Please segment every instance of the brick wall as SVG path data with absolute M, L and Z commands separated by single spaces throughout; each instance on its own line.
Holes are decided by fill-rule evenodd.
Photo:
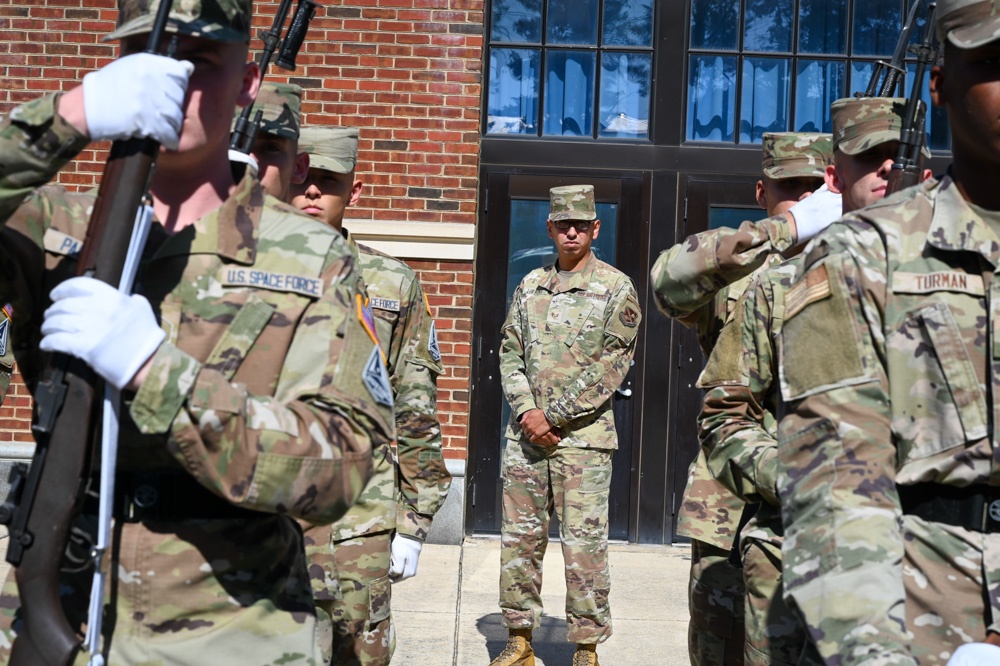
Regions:
M 476 223 L 482 57 L 483 0 L 322 0 L 293 75 L 271 66 L 270 80 L 290 80 L 303 86 L 305 123 L 353 125 L 361 129 L 358 172 L 367 185 L 359 206 L 350 210 L 348 217 L 393 222 L 402 221 Z M 69 89 L 87 73 L 114 58 L 116 46 L 100 43 L 100 37 L 112 29 L 116 17 L 115 0 L 0 0 L 0 113 L 47 92 Z M 423 261 L 410 262 L 419 272 L 437 322 L 446 371 L 439 381 L 439 402 L 447 456 L 464 458 L 467 441 L 472 284 L 472 262 Z M 29 438 L 29 396 L 18 381 L 0 412 L 0 441 Z M 74 189 L 94 186 L 102 171 L 105 146 L 98 145 L 85 151 L 59 175 L 59 181 Z M 256 0 L 254 30 L 269 28 L 279 1 Z

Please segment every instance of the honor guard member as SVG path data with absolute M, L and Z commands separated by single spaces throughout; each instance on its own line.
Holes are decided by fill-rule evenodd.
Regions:
M 252 10 L 249 0 L 175 1 L 166 30 L 177 59 L 142 52 L 159 3 L 121 0 L 117 29 L 105 39 L 120 40 L 121 56 L 72 89 L 15 107 L 0 125 L 0 271 L 0 299 L 13 304 L 15 355 L 29 389 L 35 391 L 47 352 L 71 353 L 122 392 L 114 545 L 104 562 L 111 575 L 104 646 L 107 664 L 318 664 L 317 620 L 297 518 L 323 524 L 339 518 L 360 493 L 371 472 L 371 451 L 394 438 L 390 408 L 383 404 L 388 381 L 380 352 L 357 313 L 357 268 L 343 237 L 288 206 L 267 198 L 253 177 L 234 183 L 226 154 L 232 108 L 252 101 L 259 82 L 258 67 L 246 61 Z M 149 136 L 163 144 L 150 187 L 155 216 L 132 296 L 75 273 L 75 249 L 86 235 L 94 192 L 75 194 L 47 181 L 91 141 Z M 91 574 L 70 568 L 60 576 L 61 600 L 74 627 L 85 621 Z M 22 621 L 14 576 L 8 576 L 2 597 L 0 662 L 5 662 Z
M 284 202 L 289 202 L 291 183 L 300 184 L 307 175 L 309 162 L 307 153 L 298 150 L 301 121 L 301 108 L 302 88 L 296 84 L 263 81 L 253 104 L 251 118 L 255 118 L 258 111 L 262 112 L 261 123 L 250 152 L 251 165 L 257 172 L 258 177 L 266 193 Z M 231 160 L 244 162 L 248 156 L 237 151 L 230 151 Z M 234 120 L 240 116 L 241 109 L 237 108 Z
M 762 144 L 762 177 L 756 185 L 757 201 L 770 217 L 759 222 L 744 222 L 738 229 L 724 228 L 698 233 L 662 253 L 651 271 L 657 307 L 665 314 L 695 329 L 706 358 L 712 352 L 722 326 L 729 321 L 753 271 L 782 261 L 782 252 L 814 235 L 840 215 L 840 199 L 822 188 L 824 175 L 832 157 L 830 135 L 811 133 L 764 133 Z M 689 587 L 689 653 L 692 666 L 736 666 L 744 662 L 745 588 L 737 544 L 739 531 L 755 510 L 715 479 L 701 451 L 691 465 L 678 517 L 678 534 L 692 538 L 692 560 Z M 806 212 L 818 203 L 820 212 Z M 788 212 L 796 205 L 797 216 Z M 812 197 L 813 190 L 824 190 Z
M 608 598 L 610 587 L 607 553 L 608 508 L 612 455 L 618 444 L 611 398 L 623 381 L 632 360 L 641 313 L 632 279 L 595 256 L 590 247 L 600 232 L 592 185 L 574 185 L 550 189 L 550 213 L 545 225 L 557 251 L 557 262 L 529 273 L 515 290 L 502 333 L 500 364 L 503 389 L 511 408 L 502 465 L 503 493 L 502 541 L 499 603 L 509 635 L 507 645 L 491 666 L 534 665 L 531 636 L 542 620 L 542 561 L 547 545 L 551 511 L 558 513 L 562 550 L 566 566 L 568 640 L 577 644 L 573 666 L 597 666 L 596 645 L 610 638 L 612 627 Z
M 1000 1 L 938 0 L 936 32 L 944 47 L 943 64 L 931 70 L 931 100 L 948 112 L 953 163 L 941 181 L 927 181 L 844 217 L 807 249 L 783 300 L 784 319 L 778 339 L 781 395 L 788 413 L 779 422 L 778 491 L 785 530 L 784 554 L 786 596 L 804 618 L 810 635 L 827 664 L 943 665 L 961 645 L 973 641 L 1000 643 L 1000 469 L 996 440 L 1000 361 L 996 328 L 1000 319 L 1000 188 L 1000 129 Z
M 783 296 L 793 265 L 787 263 L 754 273 L 744 299 L 737 306 L 732 320 L 725 326 L 697 385 L 707 391 L 699 421 L 699 433 L 710 472 L 728 491 L 761 507 L 739 534 L 745 586 L 746 664 L 764 666 L 770 664 L 816 663 L 818 659 L 801 657 L 808 642 L 804 628 L 795 612 L 784 603 L 782 595 L 781 547 L 783 536 L 777 490 L 777 357 L 772 348 L 773 336 L 780 330 Z M 881 98 L 841 99 L 832 104 L 833 163 L 826 168 L 826 182 L 832 192 L 841 193 L 844 212 L 873 203 L 884 196 L 886 180 L 898 148 L 905 100 Z
M 375 452 L 375 472 L 360 500 L 344 517 L 331 526 L 308 530 L 306 537 L 319 605 L 332 614 L 334 623 L 334 664 L 388 665 L 395 643 L 390 611 L 391 585 L 416 575 L 420 552 L 433 518 L 445 499 L 452 479 L 444 463 L 440 425 L 437 417 L 436 380 L 443 370 L 435 325 L 415 271 L 403 262 L 356 242 L 343 226 L 344 211 L 359 200 L 364 183 L 355 176 L 359 131 L 353 128 L 311 127 L 303 128 L 299 147 L 309 155 L 310 165 L 306 181 L 293 186 L 293 205 L 343 233 L 353 250 L 366 285 L 373 338 L 377 337 L 385 353 L 394 396 L 397 443 L 395 451 L 387 445 Z

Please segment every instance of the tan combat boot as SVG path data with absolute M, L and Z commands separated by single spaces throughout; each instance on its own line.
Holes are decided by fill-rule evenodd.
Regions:
M 535 659 L 531 645 L 532 629 L 510 629 L 507 645 L 498 657 L 491 662 L 489 666 L 535 666 Z
M 577 644 L 577 648 L 573 656 L 572 666 L 599 666 L 596 651 L 596 644 Z

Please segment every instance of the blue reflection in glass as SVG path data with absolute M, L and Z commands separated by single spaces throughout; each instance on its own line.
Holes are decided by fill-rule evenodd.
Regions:
M 652 46 L 653 22 L 653 0 L 604 0 L 604 11 L 602 43 L 606 46 L 623 46 L 646 47 Z
M 691 11 L 691 29 L 690 36 L 691 48 L 699 49 L 734 50 L 738 49 L 739 0 L 692 0 Z
M 844 61 L 799 60 L 798 67 L 795 100 L 795 131 L 824 132 L 831 132 L 830 105 L 837 99 L 843 97 L 846 86 Z
M 548 0 L 547 31 L 547 43 L 554 44 L 596 45 L 597 38 L 598 12 L 599 0 Z
M 691 55 L 688 89 L 687 140 L 732 141 L 734 137 L 736 81 L 737 62 L 735 57 L 726 57 L 710 55 Z
M 593 128 L 593 103 L 595 88 L 595 74 L 596 56 L 593 52 L 571 51 L 548 51 L 546 59 L 546 72 L 544 106 L 544 120 L 543 133 L 547 135 L 557 135 L 592 136 Z
M 601 67 L 599 135 L 609 137 L 644 138 L 648 136 L 649 105 L 651 81 L 651 54 L 635 53 L 606 52 L 602 55 Z
M 922 85 L 921 98 L 929 110 L 929 117 L 926 123 L 928 134 L 927 139 L 929 147 L 933 150 L 948 150 L 950 146 L 950 133 L 947 115 L 945 107 L 932 107 L 929 90 L 929 67 L 925 72 Z M 916 63 L 908 63 L 907 67 L 906 90 L 905 94 L 908 98 L 911 93 L 916 74 Z
M 744 143 L 760 143 L 764 132 L 787 131 L 789 123 L 788 113 L 789 109 L 790 60 L 773 58 L 752 58 L 748 57 L 744 59 L 741 92 L 741 116 L 739 142 Z
M 533 49 L 493 49 L 490 54 L 490 72 L 488 97 L 487 134 L 537 134 L 540 61 L 540 51 Z
M 541 42 L 542 0 L 492 0 L 491 23 L 491 32 L 490 37 L 492 41 L 509 42 L 524 42 L 537 43 Z
M 733 207 L 710 205 L 709 212 L 709 229 L 714 229 L 722 227 L 738 228 L 745 221 L 758 221 L 767 218 L 767 211 L 760 208 Z
M 792 26 L 792 0 L 746 0 L 744 40 L 743 51 L 776 51 L 787 52 L 791 51 Z
M 834 54 L 842 54 L 846 52 L 847 14 L 847 0 L 801 0 L 799 14 L 799 53 Z
M 902 26 L 901 5 L 900 0 L 865 0 L 861 2 L 854 2 L 853 54 L 892 57 Z

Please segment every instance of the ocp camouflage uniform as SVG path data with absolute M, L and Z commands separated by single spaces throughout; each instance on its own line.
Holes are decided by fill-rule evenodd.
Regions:
M 805 618 L 811 635 L 828 664 L 944 664 L 958 646 L 1000 629 L 1000 532 L 990 502 L 999 496 L 994 434 L 1000 368 L 994 339 L 1000 283 L 994 273 L 1000 262 L 1000 215 L 967 204 L 951 176 L 908 189 L 851 215 L 834 225 L 810 247 L 784 300 L 785 319 L 779 339 L 781 393 L 789 411 L 779 426 L 779 493 L 785 528 L 786 594 Z
M 693 666 L 718 666 L 744 663 L 744 625 L 745 573 L 739 569 L 740 553 L 733 553 L 740 527 L 752 518 L 757 506 L 747 504 L 713 476 L 704 453 L 700 451 L 691 464 L 677 519 L 677 533 L 692 539 L 692 562 L 689 589 L 689 653 Z M 664 314 L 695 330 L 706 358 L 712 353 L 723 327 L 730 321 L 753 272 L 780 263 L 782 254 L 796 243 L 787 215 L 781 214 L 755 222 L 743 222 L 738 229 L 718 228 L 693 235 L 660 254 L 650 274 L 656 306 Z M 830 135 L 793 133 L 767 133 L 763 146 L 762 172 L 769 178 L 818 176 L 830 157 Z
M 122 412 L 115 550 L 110 562 L 108 631 L 113 631 L 108 664 L 201 663 L 318 664 L 317 627 L 301 535 L 293 517 L 320 523 L 337 519 L 362 491 L 371 471 L 371 451 L 394 438 L 391 410 L 375 399 L 389 382 L 377 345 L 368 337 L 357 314 L 358 274 L 348 247 L 337 233 L 264 194 L 254 179 L 242 180 L 221 208 L 172 236 L 154 223 L 139 272 L 136 290 L 149 300 L 167 335 L 140 389 L 127 397 Z M 0 298 L 13 303 L 15 357 L 29 387 L 34 390 L 45 360 L 38 350 L 40 325 L 51 288 L 75 273 L 75 255 L 86 232 L 94 192 L 74 195 L 57 185 L 42 186 L 89 142 L 54 112 L 54 97 L 49 96 L 14 109 L 0 128 L 0 219 L 5 220 L 0 248 Z M 74 627 L 84 621 L 91 582 L 67 573 L 62 580 L 63 599 Z M 20 618 L 16 585 L 11 575 L 4 587 L 0 659 L 5 661 Z M 158 491 L 160 500 L 145 512 L 128 499 L 147 485 Z M 254 283 L 268 275 L 267 288 Z
M 608 596 L 610 589 L 607 555 L 608 511 L 612 451 L 618 447 L 611 398 L 623 381 L 634 353 L 636 333 L 641 316 L 634 285 L 627 276 L 590 253 L 583 268 L 566 275 L 553 264 L 530 272 L 515 290 L 503 330 L 500 357 L 501 382 L 511 408 L 502 467 L 503 501 L 500 602 L 505 627 L 538 629 L 542 615 L 542 562 L 548 542 L 548 526 L 552 510 L 558 512 L 562 550 L 566 566 L 568 641 L 587 644 L 604 642 L 612 633 Z M 538 408 L 560 432 L 561 442 L 551 447 L 532 444 L 523 433 L 517 419 L 527 411 Z
M 310 528 L 305 536 L 318 606 L 333 617 L 333 664 L 389 664 L 396 644 L 391 617 L 390 550 L 393 531 L 424 541 L 434 515 L 446 498 L 451 481 L 441 451 L 442 442 L 437 410 L 436 378 L 443 370 L 434 323 L 416 273 L 406 263 L 356 242 L 345 229 L 344 233 L 362 272 L 373 326 L 372 331 L 384 350 L 395 402 L 396 448 L 389 445 L 375 452 L 375 468 L 372 479 L 356 505 L 340 520 L 329 527 Z M 358 130 L 353 128 L 305 127 L 299 149 L 310 153 L 312 167 L 338 172 L 353 171 L 356 160 Z

